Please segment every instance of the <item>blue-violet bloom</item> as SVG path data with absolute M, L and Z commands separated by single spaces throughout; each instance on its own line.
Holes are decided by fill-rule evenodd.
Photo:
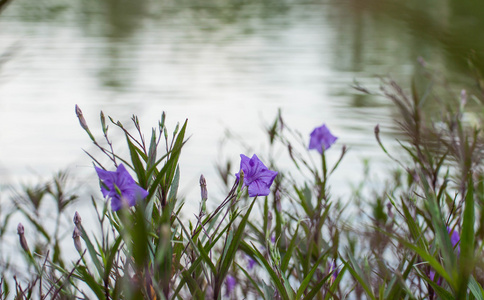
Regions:
M 320 153 L 322 154 L 322 151 L 328 149 L 336 142 L 337 138 L 337 137 L 333 136 L 325 124 L 321 126 L 316 128 L 311 132 L 310 137 L 309 149 L 315 149 Z
M 339 269 L 337 267 L 336 262 L 333 261 L 328 263 L 328 268 L 327 266 L 328 273 L 331 273 L 332 271 L 331 278 L 331 282 L 334 282 L 336 279 L 339 273 Z
M 450 235 L 450 237 L 453 248 L 455 248 L 459 257 L 460 253 L 460 245 L 458 245 L 460 242 L 460 236 L 457 230 L 452 231 L 452 230 L 448 225 L 447 227 L 447 231 Z M 433 281 L 435 280 L 436 273 L 434 270 L 430 270 L 429 274 L 429 278 Z M 442 279 L 440 276 L 438 280 L 437 279 L 437 283 L 440 287 L 442 283 Z M 456 246 L 457 244 L 457 248 Z
M 135 205 L 137 200 L 143 199 L 148 196 L 148 191 L 145 190 L 138 185 L 125 168 L 123 164 L 120 164 L 116 171 L 107 171 L 97 167 L 95 167 L 97 173 L 101 182 L 101 190 L 104 197 L 111 199 L 111 207 L 113 211 L 117 211 L 125 205 L 130 206 L 130 207 Z
M 434 270 L 430 270 L 429 274 L 429 278 L 433 281 L 435 281 L 436 272 Z M 442 284 L 442 277 L 439 277 L 436 283 L 437 283 L 437 285 L 441 286 Z
M 457 253 L 457 255 L 460 255 L 460 245 L 457 244 L 461 244 L 460 243 L 460 236 L 456 229 L 453 232 L 451 228 L 447 226 L 447 230 L 450 235 L 451 242 L 454 249 L 456 249 Z M 457 247 L 455 246 L 457 245 Z
M 243 185 L 248 187 L 249 197 L 261 196 L 265 196 L 269 195 L 270 191 L 270 187 L 278 173 L 278 172 L 269 170 L 260 160 L 255 154 L 250 158 L 242 154 L 240 154 L 241 160 L 240 169 L 244 172 Z M 235 175 L 238 181 L 240 178 L 240 172 Z
M 225 295 L 228 297 L 235 288 L 237 283 L 236 278 L 230 275 L 227 275 L 225 282 L 226 287 L 226 291 Z
M 247 261 L 248 265 L 247 268 L 249 271 L 252 270 L 257 263 L 256 260 L 254 260 L 251 256 L 247 255 Z

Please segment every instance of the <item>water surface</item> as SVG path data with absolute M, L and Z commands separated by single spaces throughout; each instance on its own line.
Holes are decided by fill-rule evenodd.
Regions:
M 450 74 L 461 72 L 461 55 L 442 46 L 454 44 L 452 31 L 446 31 L 453 20 L 461 20 L 452 1 L 430 10 L 394 1 L 386 6 L 380 1 L 317 1 L 306 3 L 283 1 L 244 2 L 234 1 L 187 1 L 73 1 L 58 0 L 38 1 L 14 0 L 0 16 L 0 50 L 3 54 L 0 75 L 0 177 L 3 183 L 32 182 L 67 167 L 81 185 L 95 186 L 96 178 L 90 160 L 81 150 L 94 151 L 89 139 L 80 127 L 74 113 L 74 105 L 79 104 L 94 134 L 101 137 L 99 118 L 100 110 L 127 125 L 132 114 L 138 115 L 147 135 L 165 110 L 170 128 L 187 117 L 189 141 L 182 156 L 181 165 L 182 176 L 181 193 L 197 201 L 198 175 L 205 174 L 210 189 L 216 192 L 219 183 L 214 166 L 217 161 L 228 159 L 238 164 L 240 154 L 263 153 L 267 148 L 267 139 L 262 128 L 274 119 L 279 108 L 287 124 L 308 136 L 313 128 L 325 122 L 339 138 L 329 159 L 336 159 L 344 143 L 351 149 L 334 179 L 336 193 L 347 193 L 347 183 L 358 180 L 363 158 L 368 158 L 381 168 L 387 160 L 373 138 L 373 127 L 379 123 L 386 142 L 395 146 L 397 112 L 387 99 L 364 96 L 350 87 L 355 79 L 373 88 L 378 87 L 378 75 L 389 75 L 407 85 L 417 66 L 417 58 L 422 57 L 430 64 Z M 232 141 L 220 149 L 220 141 L 228 130 L 250 147 L 245 148 Z M 123 144 L 122 134 L 113 130 L 113 139 L 118 146 Z M 458 40 L 466 43 L 470 40 L 463 37 Z M 399 16 L 403 8 L 406 14 Z

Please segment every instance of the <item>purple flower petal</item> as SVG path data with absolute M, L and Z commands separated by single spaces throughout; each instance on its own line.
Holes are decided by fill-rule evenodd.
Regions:
M 336 262 L 332 261 L 334 262 L 329 262 L 327 267 L 328 273 L 330 273 L 332 272 L 331 276 L 331 280 L 334 282 L 336 279 L 339 273 L 339 269 L 337 267 Z
M 436 282 L 435 281 L 436 272 L 434 270 L 430 270 L 429 275 L 429 277 L 432 281 Z M 439 277 L 436 283 L 437 283 L 437 285 L 441 286 L 442 284 L 442 277 Z
M 125 205 L 130 206 L 134 206 L 137 200 L 143 199 L 148 196 L 148 192 L 139 186 L 131 176 L 122 163 L 120 164 L 116 171 L 106 171 L 96 167 L 95 168 L 101 182 L 101 190 L 105 198 L 111 198 L 111 207 L 113 211 L 117 211 Z
M 249 271 L 253 269 L 256 263 L 257 263 L 251 256 L 247 255 L 248 266 L 247 268 Z
M 250 197 L 254 197 L 259 195 L 264 196 L 269 195 L 270 193 L 270 189 L 268 185 L 259 180 L 256 180 L 251 183 L 248 188 L 248 192 Z
M 333 136 L 325 124 L 321 126 L 316 128 L 311 132 L 310 137 L 309 149 L 315 149 L 319 152 L 322 153 L 323 149 L 326 150 L 330 148 L 336 141 L 337 137 Z
M 237 284 L 236 278 L 230 275 L 227 275 L 225 282 L 226 287 L 226 291 L 225 295 L 227 296 L 231 295 L 230 294 L 235 288 Z
M 451 235 L 450 237 L 452 245 L 457 251 L 458 256 L 460 253 L 460 245 L 457 244 L 461 243 L 460 242 L 460 236 L 457 230 L 452 231 L 452 229 L 451 228 L 447 226 L 447 230 L 450 235 Z M 456 246 L 456 245 L 459 245 L 457 247 Z
M 260 160 L 255 154 L 250 158 L 242 154 L 241 155 L 241 161 L 240 168 L 244 173 L 244 179 L 243 186 L 248 186 L 249 196 L 251 197 L 260 196 L 264 196 L 269 195 L 270 191 L 270 187 L 278 173 L 278 172 L 269 170 Z M 240 178 L 240 172 L 235 175 L 238 181 Z

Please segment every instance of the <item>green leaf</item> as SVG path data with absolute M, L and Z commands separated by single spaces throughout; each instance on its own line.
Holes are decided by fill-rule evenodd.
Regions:
M 174 206 L 175 204 L 177 193 L 179 185 L 179 181 L 180 177 L 179 167 L 177 165 L 176 170 L 170 188 L 170 192 L 168 197 L 168 201 L 169 201 L 171 206 Z
M 136 150 L 139 150 L 130 140 L 129 136 L 126 133 L 126 138 L 127 142 L 130 152 L 131 160 L 133 164 L 134 170 L 137 175 L 139 181 L 139 185 L 143 188 L 145 189 L 148 187 L 147 184 L 146 172 L 140 159 L 138 155 L 138 151 Z
M 351 264 L 345 260 L 341 259 L 350 272 L 353 276 L 357 282 L 359 282 L 362 287 L 365 291 L 368 297 L 373 300 L 376 300 L 376 298 L 372 291 L 370 286 L 365 277 L 366 277 L 361 269 L 351 254 L 349 254 L 349 258 L 351 262 Z
M 249 281 L 251 282 L 252 286 L 253 287 L 255 288 L 259 295 L 263 297 L 264 295 L 264 294 L 260 288 L 258 283 L 256 282 L 255 281 L 251 275 L 241 266 L 237 263 L 236 264 L 239 268 L 244 274 Z
M 91 275 L 84 266 L 79 266 L 77 269 L 78 272 L 83 281 L 87 284 L 97 297 L 99 299 L 106 299 L 102 289 L 101 287 Z
M 148 258 L 149 234 L 145 218 L 143 212 L 145 211 L 142 209 L 136 209 L 134 215 L 134 220 L 130 218 L 127 219 L 127 222 L 132 222 L 135 224 L 124 224 L 128 230 L 129 236 L 125 237 L 125 241 L 129 246 L 131 243 L 132 249 L 132 254 L 137 267 L 141 269 L 145 264 Z
M 400 299 L 401 297 L 400 295 L 403 289 L 409 292 L 407 294 L 413 299 L 411 290 L 406 286 L 406 281 L 411 271 L 414 267 L 414 264 L 418 254 L 414 254 L 412 258 L 408 261 L 407 266 L 403 273 L 401 275 L 395 274 L 391 283 L 387 287 L 384 295 L 384 299 Z M 405 264 L 405 261 L 402 261 L 398 269 L 401 270 Z M 406 255 L 403 256 L 406 257 Z
M 156 163 L 157 149 L 158 143 L 157 145 L 156 131 L 153 127 L 152 132 L 148 153 L 148 157 L 146 162 L 147 164 L 147 170 L 149 169 Z
M 472 174 L 469 178 L 468 188 L 465 200 L 465 207 L 463 215 L 463 221 L 460 246 L 461 250 L 459 265 L 459 276 L 458 283 L 457 298 L 463 299 L 466 296 L 469 277 L 474 268 L 475 238 L 474 226 L 475 222 L 475 213 L 474 198 Z
M 326 294 L 325 300 L 328 300 L 330 296 L 332 296 L 336 290 L 341 285 L 339 285 L 348 267 L 345 265 L 339 273 L 335 280 L 331 286 L 330 289 L 330 293 Z M 322 286 L 325 282 L 326 282 L 327 278 L 326 276 L 321 282 L 314 286 L 311 291 L 307 294 L 304 300 L 308 300 L 313 299 L 315 295 L 319 292 Z M 331 273 L 327 275 L 330 276 L 334 273 Z M 390 299 L 392 298 L 387 298 Z
M 484 300 L 484 291 L 480 284 L 477 282 L 473 276 L 471 276 L 468 285 L 468 287 L 472 295 L 478 300 Z
M 238 226 L 237 230 L 236 230 L 230 243 L 228 243 L 226 247 L 228 247 L 226 251 L 226 255 L 224 255 L 218 267 L 219 271 L 216 277 L 217 282 L 216 286 L 221 286 L 223 281 L 228 273 L 229 268 L 232 263 L 236 253 L 239 247 L 239 245 L 242 240 L 245 227 L 248 221 L 249 216 L 254 205 L 258 197 L 255 197 L 249 207 Z
M 428 249 L 428 246 L 425 238 L 422 238 L 423 236 L 421 232 L 420 227 L 416 224 L 415 219 L 410 213 L 406 204 L 402 198 L 401 208 L 402 207 L 407 225 L 414 240 L 420 248 L 424 249 Z
M 432 265 L 437 272 L 444 277 L 451 287 L 455 290 L 457 289 L 457 283 L 452 278 L 456 273 L 457 269 L 456 258 L 445 223 L 444 223 L 441 209 L 437 202 L 437 200 L 424 174 L 420 172 L 420 180 L 422 184 L 425 195 L 424 203 L 431 216 L 431 221 L 434 228 L 438 244 L 441 250 L 446 271 L 445 274 L 440 272 Z M 451 276 L 446 272 L 450 272 Z
M 100 277 L 102 278 L 106 277 L 104 275 L 104 271 L 101 263 L 98 257 L 98 254 L 95 249 L 86 232 L 85 231 L 83 226 L 82 225 L 80 229 L 81 231 L 81 236 L 83 239 L 85 243 L 88 250 L 90 256 L 97 270 Z
M 276 288 L 280 294 L 281 298 L 285 300 L 290 300 L 289 296 L 284 286 L 279 277 L 265 258 L 263 254 L 257 249 L 255 245 L 253 245 L 253 243 L 251 248 L 245 241 L 242 241 L 242 244 L 244 244 L 244 248 L 247 252 L 250 249 L 252 255 L 257 258 L 259 262 L 265 269 L 268 272 L 269 276 L 276 287 Z
M 427 275 L 422 274 L 421 270 L 415 269 L 421 278 L 423 278 L 432 288 L 438 296 L 440 299 L 449 300 L 455 300 L 455 297 L 449 292 L 435 282 L 430 279 Z
M 281 269 L 284 273 L 287 269 L 294 250 L 296 246 L 296 242 L 298 238 L 298 235 L 297 235 L 299 228 L 299 221 L 298 224 L 291 240 L 287 249 L 287 250 L 282 259 L 281 265 Z
M 320 266 L 319 266 L 321 262 L 324 258 L 327 258 L 325 256 L 321 256 L 314 264 L 314 265 L 310 271 L 301 283 L 297 291 L 295 299 L 300 299 L 311 281 L 313 278 L 313 276 L 316 271 Z M 331 275 L 327 275 L 326 278 L 327 278 Z
M 118 236 L 115 240 L 114 244 L 113 245 L 109 250 L 107 259 L 105 265 L 105 273 L 108 274 L 110 273 L 116 256 L 118 254 L 118 250 L 120 245 L 122 241 L 122 236 Z

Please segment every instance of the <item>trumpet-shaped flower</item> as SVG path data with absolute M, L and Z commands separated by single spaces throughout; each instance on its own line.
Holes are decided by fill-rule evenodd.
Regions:
M 452 231 L 453 230 L 449 227 L 447 227 L 447 230 L 450 235 L 450 237 L 452 245 L 457 252 L 457 255 L 460 255 L 460 245 L 457 244 L 459 244 L 460 244 L 460 236 L 457 230 L 456 229 Z M 457 247 L 455 246 L 457 245 Z
M 120 164 L 116 171 L 107 171 L 97 167 L 95 167 L 97 173 L 101 182 L 101 190 L 104 197 L 111 199 L 111 207 L 113 211 L 117 211 L 125 205 L 130 206 L 130 207 L 135 205 L 137 200 L 143 199 L 148 195 L 148 191 L 145 190 L 138 185 L 125 168 L 123 164 Z
M 270 187 L 278 173 L 278 172 L 269 170 L 260 160 L 255 154 L 250 158 L 242 154 L 240 155 L 241 159 L 240 170 L 244 172 L 243 185 L 248 187 L 249 197 L 261 196 L 265 196 L 269 195 L 270 191 Z M 240 172 L 235 175 L 238 181 L 240 178 Z
M 319 152 L 322 153 L 323 150 L 327 150 L 328 149 L 336 142 L 337 138 L 337 137 L 333 136 L 325 124 L 321 126 L 316 128 L 311 132 L 310 137 L 309 149 L 315 149 Z

